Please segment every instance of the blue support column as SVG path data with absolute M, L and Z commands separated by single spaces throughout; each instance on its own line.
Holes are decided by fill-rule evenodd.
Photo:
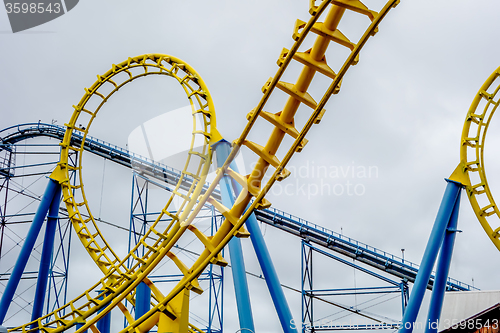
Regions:
M 232 270 L 233 280 L 237 305 L 240 328 L 243 330 L 250 330 L 255 332 L 250 299 L 243 256 L 240 238 L 234 238 L 229 242 L 228 247 L 230 254 L 230 259 Z
M 404 314 L 401 327 L 398 333 L 411 333 L 416 322 L 417 317 L 437 256 L 445 235 L 446 228 L 449 222 L 462 186 L 460 183 L 449 180 L 445 180 L 448 182 L 438 213 L 426 247 L 418 273 L 410 296 L 409 303 Z
M 294 327 L 293 323 L 293 318 L 282 288 L 278 277 L 268 250 L 261 232 L 256 219 L 255 214 L 251 214 L 246 222 L 247 228 L 250 233 L 250 237 L 258 259 L 261 268 L 276 310 L 283 330 L 286 333 L 297 333 L 297 331 Z
M 100 333 L 110 333 L 111 319 L 111 312 L 109 312 L 97 322 L 96 326 Z M 99 297 L 100 300 L 104 299 L 104 294 L 102 294 Z M 104 306 L 105 307 L 106 307 L 110 304 L 109 303 Z M 103 291 L 99 291 L 100 294 Z M 98 313 L 102 311 L 101 309 Z
M 76 330 L 78 330 L 84 326 L 85 322 L 81 323 L 77 323 L 76 326 Z M 87 330 L 86 330 L 81 333 L 86 333 L 89 331 Z
M 224 267 L 212 264 L 209 264 L 209 297 L 208 320 L 208 325 L 206 329 L 206 333 L 221 333 L 223 328 L 223 316 L 224 310 L 223 306 L 224 278 Z M 217 232 L 219 225 L 218 225 L 216 212 L 213 206 L 210 208 L 212 216 L 211 221 L 211 231 L 210 236 L 213 236 Z M 220 273 L 219 274 L 215 273 L 217 269 Z M 224 250 L 220 253 L 224 256 Z M 216 323 L 217 328 L 214 327 Z
M 246 223 L 255 252 L 264 275 L 265 279 L 267 285 L 281 324 L 283 331 L 287 333 L 295 333 L 298 331 L 292 326 L 293 318 L 278 277 L 268 250 L 258 224 L 255 214 L 252 213 L 247 220 Z M 217 153 L 217 156 L 222 155 L 223 160 L 218 160 L 218 165 L 222 166 L 230 151 L 230 146 L 228 142 L 224 140 L 217 143 L 216 149 Z M 232 183 L 234 192 L 238 195 L 241 191 L 241 187 L 237 182 L 233 181 Z M 238 172 L 237 165 L 233 162 L 231 165 L 231 169 Z
M 254 324 L 253 320 L 249 293 L 243 256 L 240 239 L 233 237 L 229 242 L 228 247 L 230 254 L 230 258 L 238 312 L 239 321 L 241 330 L 255 332 Z M 231 178 L 227 176 L 224 176 L 219 184 L 221 192 L 223 205 L 231 208 L 234 202 L 234 197 L 231 188 Z M 228 141 L 222 140 L 215 144 L 217 167 L 222 166 L 230 151 L 230 147 Z
M 7 312 L 25 268 L 37 238 L 39 234 L 45 218 L 55 195 L 60 186 L 56 181 L 49 179 L 47 186 L 34 218 L 27 236 L 13 270 L 3 294 L 0 303 L 0 325 L 4 320 Z
M 438 329 L 440 316 L 442 308 L 448 275 L 451 262 L 455 239 L 457 230 L 460 201 L 460 194 L 456 201 L 451 218 L 448 225 L 438 261 L 436 276 L 433 287 L 425 332 L 428 333 L 437 333 Z
M 54 241 L 58 218 L 58 214 L 60 205 L 61 187 L 58 186 L 54 194 L 49 210 L 47 220 L 44 240 L 41 257 L 35 294 L 31 319 L 33 321 L 42 316 L 44 303 L 52 257 L 54 245 Z M 37 324 L 33 324 L 32 328 L 37 327 Z
M 135 313 L 135 318 L 136 320 L 146 313 L 150 310 L 151 296 L 151 290 L 147 285 L 146 283 L 142 282 L 136 287 Z
M 407 282 L 406 278 L 404 279 L 403 279 L 400 285 L 401 291 L 402 309 L 402 315 L 404 316 L 407 304 L 407 297 L 408 289 Z

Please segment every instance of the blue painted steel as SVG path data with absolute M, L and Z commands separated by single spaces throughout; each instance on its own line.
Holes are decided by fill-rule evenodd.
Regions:
M 250 299 L 243 256 L 240 239 L 235 237 L 233 237 L 228 245 L 230 256 L 235 293 L 237 304 L 239 321 L 241 330 L 249 330 L 255 332 Z M 234 197 L 231 188 L 231 178 L 227 176 L 224 176 L 219 184 L 222 197 L 222 203 L 227 207 L 231 207 L 234 202 Z M 213 145 L 216 151 L 216 162 L 218 167 L 222 166 L 230 151 L 230 147 L 228 141 L 222 140 Z
M 265 241 L 259 228 L 255 214 L 252 213 L 246 221 L 246 225 L 248 229 L 252 243 L 272 299 L 280 321 L 282 328 L 285 333 L 295 333 L 298 331 L 292 327 L 293 318 L 278 277 Z M 233 180 L 232 184 L 234 192 L 238 195 L 242 190 L 240 185 Z M 227 154 L 229 154 L 230 146 L 228 142 L 223 140 L 217 144 L 219 146 L 224 145 Z M 230 166 L 235 172 L 239 172 L 236 165 L 233 161 Z
M 96 326 L 100 333 L 110 333 L 111 319 L 111 311 L 110 311 L 103 317 L 97 322 Z M 104 292 L 103 294 L 101 290 L 97 292 L 102 293 L 98 298 L 98 299 L 102 300 L 104 297 Z M 110 304 L 109 303 L 104 306 L 104 308 L 108 306 Z M 99 313 L 103 310 L 101 310 L 97 312 Z
M 46 189 L 39 205 L 20 253 L 1 299 L 0 304 L 0 324 L 3 323 L 9 307 L 29 258 L 50 206 L 55 194 L 60 186 L 56 181 L 49 179 Z
M 314 313 L 313 311 L 314 307 L 313 298 L 311 294 L 307 294 L 305 286 L 307 282 L 308 291 L 313 289 L 313 266 L 312 247 L 306 247 L 307 242 L 303 239 L 301 242 L 301 300 L 302 298 L 301 307 L 301 319 L 302 333 L 305 333 L 307 324 L 312 326 L 314 322 Z
M 78 330 L 82 327 L 83 327 L 85 323 L 77 323 L 76 326 L 76 330 Z M 87 333 L 88 331 L 89 330 L 85 330 L 80 333 Z
M 150 212 L 147 210 L 149 206 L 148 201 L 148 186 L 151 184 L 158 184 L 143 176 L 138 174 L 133 170 L 131 186 L 130 217 L 129 237 L 128 242 L 129 251 L 138 243 L 141 235 L 143 235 L 147 228 L 147 222 L 155 219 L 159 213 L 157 212 Z M 214 266 L 210 265 L 210 271 L 201 274 L 198 278 L 198 281 L 208 281 L 209 287 L 208 327 L 202 330 L 207 332 L 220 333 L 223 326 L 223 317 L 222 313 L 223 307 L 223 268 L 219 266 Z M 155 283 L 168 282 L 178 282 L 185 276 L 181 274 L 175 274 L 161 275 L 148 276 L 150 280 Z M 210 212 L 212 215 L 212 231 L 210 236 L 213 236 L 217 227 L 217 221 L 220 221 L 222 215 L 217 212 L 216 215 L 214 209 L 210 206 Z M 137 313 L 145 313 L 136 308 L 133 315 L 137 316 Z M 128 326 L 128 321 L 124 317 L 124 327 Z M 170 218 L 165 217 L 160 221 L 170 221 Z M 127 261 L 128 268 L 131 264 L 131 261 Z M 171 191 L 170 189 L 163 186 L 164 189 Z M 142 182 L 140 179 L 144 180 L 145 184 L 141 184 Z
M 385 263 L 387 271 L 391 274 L 414 281 L 419 266 L 408 261 L 381 250 L 375 248 L 334 232 L 325 228 L 274 208 L 256 211 L 256 216 L 259 221 L 301 237 L 310 239 L 318 244 L 323 245 L 322 238 L 333 245 L 340 244 L 341 248 L 333 246 L 332 250 L 345 254 L 348 250 L 348 256 L 354 256 L 355 248 L 359 246 L 363 254 L 359 260 L 372 266 L 378 268 Z M 181 172 L 158 162 L 153 162 L 144 157 L 132 153 L 127 150 L 90 136 L 86 136 L 85 140 L 84 149 L 92 153 L 130 168 L 132 167 L 132 160 L 140 165 L 142 171 L 151 177 L 147 180 L 162 188 L 166 187 L 152 181 L 152 178 L 158 177 L 175 187 L 177 179 L 181 176 Z M 28 137 L 45 136 L 61 139 L 64 135 L 66 127 L 40 123 L 27 123 L 13 126 L 0 130 L 0 135 L 5 144 L 13 144 Z M 449 290 L 479 290 L 471 285 L 449 278 L 447 282 Z M 75 133 L 73 138 L 77 143 L 82 141 L 81 134 Z M 219 193 L 216 189 L 212 196 L 219 198 Z M 434 278 L 432 275 L 428 290 Z M 298 231 L 301 227 L 302 234 Z M 157 172 L 158 168 L 162 172 Z M 272 221 L 267 218 L 271 217 Z
M 303 239 L 307 239 L 311 242 L 357 260 L 378 269 L 382 267 L 384 271 L 390 274 L 407 280 L 413 283 L 418 272 L 419 266 L 405 259 L 404 261 L 399 257 L 356 240 L 290 214 L 271 207 L 267 209 L 254 211 L 258 220 L 271 226 L 285 231 Z M 455 279 L 449 278 L 447 282 L 447 290 L 460 291 L 480 290 L 479 289 Z M 432 275 L 427 289 L 432 290 L 432 284 L 434 280 L 434 276 Z
M 244 262 L 240 239 L 238 238 L 234 238 L 229 242 L 228 247 L 230 254 L 230 258 L 236 299 L 240 326 L 241 330 L 250 330 L 255 332 L 248 286 Z
M 375 272 L 360 266 L 354 263 L 341 258 L 331 253 L 322 250 L 307 242 L 303 242 L 302 245 L 303 247 L 307 247 L 325 256 L 340 262 L 343 264 L 351 267 L 367 274 L 375 277 L 387 283 L 399 288 L 401 284 L 382 275 L 375 273 Z M 340 290 L 346 290 L 344 287 Z M 331 290 L 333 289 L 328 289 Z
M 432 270 L 445 235 L 446 228 L 450 219 L 461 188 L 461 184 L 453 181 L 447 180 L 448 183 L 432 230 L 422 260 L 410 297 L 409 302 L 404 315 L 399 333 L 411 333 L 416 322 L 417 317 L 431 274 Z
M 401 292 L 402 310 L 402 315 L 403 317 L 406 309 L 408 298 L 408 287 L 406 279 L 403 279 L 400 286 Z
M 272 299 L 280 321 L 283 331 L 287 333 L 295 333 L 298 331 L 290 324 L 293 322 L 293 318 L 278 277 L 268 250 L 254 214 L 251 214 L 246 222 L 247 228 L 250 233 L 250 237 L 266 282 Z
M 368 269 L 338 257 L 334 254 L 322 250 L 307 241 L 303 240 L 301 254 L 301 273 L 302 315 L 302 332 L 312 332 L 318 330 L 328 330 L 327 327 L 320 324 L 321 327 L 315 327 L 318 323 L 314 318 L 314 305 L 313 300 L 319 297 L 330 296 L 363 295 L 370 295 L 396 293 L 401 294 L 402 302 L 404 307 L 407 287 L 406 281 L 397 282 Z M 314 252 L 338 261 L 343 264 L 353 268 L 381 280 L 390 286 L 361 287 L 329 289 L 313 289 L 313 269 L 312 265 Z M 363 310 L 340 306 L 346 310 L 359 315 L 365 316 Z M 352 330 L 353 326 L 348 324 L 343 326 L 337 326 L 337 330 Z M 388 325 L 392 328 L 400 324 L 383 324 Z M 383 328 L 376 325 L 372 329 Z M 358 330 L 362 329 L 355 325 Z
M 54 246 L 54 241 L 58 218 L 58 214 L 60 205 L 61 191 L 61 187 L 58 186 L 55 192 L 49 209 L 46 226 L 44 241 L 43 245 L 36 289 L 31 320 L 33 321 L 42 316 L 45 297 L 49 275 Z M 36 328 L 38 324 L 33 324 L 31 328 Z
M 224 280 L 224 267 L 210 264 L 209 271 L 209 309 L 208 327 L 206 329 L 206 333 L 221 333 L 223 326 L 223 302 Z M 210 235 L 213 236 L 218 229 L 216 213 L 215 209 L 212 205 L 211 210 L 212 215 L 211 224 L 211 231 Z M 214 270 L 218 267 L 220 274 L 216 274 Z M 214 328 L 214 323 L 218 323 L 218 328 Z M 220 253 L 224 256 L 224 250 Z M 220 280 L 217 285 L 216 280 Z M 200 278 L 198 278 L 199 282 Z
M 135 318 L 136 320 L 146 313 L 150 310 L 151 296 L 151 289 L 143 282 L 142 282 L 136 287 L 135 314 Z
M 438 262 L 435 282 L 433 287 L 427 321 L 425 331 L 427 333 L 437 333 L 444 297 L 446 286 L 446 282 L 448 275 L 451 262 L 457 227 L 458 223 L 458 219 L 460 202 L 460 195 L 458 195 L 447 229 L 441 250 Z

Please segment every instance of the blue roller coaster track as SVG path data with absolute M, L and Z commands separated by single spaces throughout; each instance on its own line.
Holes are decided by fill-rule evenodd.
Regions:
M 255 211 L 258 221 L 287 232 L 303 239 L 334 251 L 409 282 L 415 281 L 419 266 L 402 258 L 386 252 L 300 218 L 274 208 Z M 125 149 L 88 135 L 85 139 L 84 149 L 91 153 L 129 168 L 138 167 L 144 175 L 152 177 L 169 185 L 175 185 L 180 177 L 181 172 L 163 164 L 133 153 Z M 26 123 L 6 128 L 0 131 L 0 150 L 7 149 L 18 142 L 29 138 L 42 137 L 48 137 L 62 140 L 66 129 L 62 126 L 40 123 Z M 477 288 L 449 277 L 445 288 L 450 291 L 464 291 L 477 290 Z M 72 143 L 79 146 L 84 138 L 80 133 L 73 133 Z M 431 290 L 436 276 L 432 275 L 426 288 Z M 186 188 L 190 187 L 189 178 L 181 185 Z M 0 175 L 8 172 L 8 168 L 0 168 Z M 213 194 L 215 198 L 220 198 L 220 193 L 216 190 Z

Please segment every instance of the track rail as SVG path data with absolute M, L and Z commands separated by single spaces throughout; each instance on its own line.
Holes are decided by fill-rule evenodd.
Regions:
M 79 147 L 83 147 L 85 151 L 107 159 L 126 167 L 135 169 L 147 176 L 152 177 L 173 186 L 177 185 L 182 176 L 182 171 L 170 167 L 164 164 L 134 153 L 115 145 L 88 135 L 84 139 L 82 133 L 77 132 L 72 134 L 71 145 Z M 0 144 L 4 147 L 26 139 L 42 136 L 63 140 L 66 129 L 65 127 L 51 124 L 41 123 L 26 123 L 6 128 L 0 131 Z M 188 177 L 184 177 L 179 187 L 186 192 L 192 185 Z M 216 190 L 212 195 L 218 200 L 220 200 L 220 193 Z M 209 185 L 204 185 L 202 193 L 206 191 Z
M 475 97 L 468 111 L 464 125 L 461 139 L 460 154 L 461 162 L 450 178 L 458 181 L 465 185 L 471 205 L 480 223 L 488 236 L 495 246 L 500 250 L 500 211 L 492 195 L 486 176 L 484 154 L 487 131 L 493 116 L 500 102 L 500 94 L 498 93 L 500 89 L 500 66 L 492 73 L 481 87 Z
M 169 232 L 174 235 L 178 229 L 174 225 L 191 211 L 191 207 L 196 204 L 196 198 L 204 191 L 206 175 L 210 166 L 211 158 L 210 140 L 218 140 L 213 104 L 209 92 L 201 78 L 189 65 L 174 57 L 165 55 L 149 54 L 129 59 L 117 65 L 103 75 L 89 88 L 75 110 L 65 132 L 61 146 L 61 162 L 50 177 L 60 182 L 63 190 L 63 198 L 70 218 L 80 240 L 94 261 L 105 275 L 98 283 L 71 302 L 34 322 L 22 326 L 13 330 L 30 331 L 41 329 L 50 332 L 63 331 L 77 324 L 85 323 L 85 328 L 96 330 L 95 323 L 108 311 L 98 313 L 99 309 L 105 308 L 111 299 L 119 300 L 112 305 L 120 308 L 127 320 L 131 321 L 132 317 L 122 302 L 125 298 L 134 304 L 134 288 L 142 281 L 146 282 L 153 291 L 153 302 L 163 298 L 162 294 L 147 278 L 147 272 L 156 266 L 150 263 L 158 257 L 159 251 L 168 241 Z M 122 260 L 114 253 L 99 230 L 91 213 L 85 195 L 82 179 L 82 157 L 76 170 L 79 174 L 79 182 L 75 185 L 70 184 L 68 174 L 71 167 L 68 163 L 69 151 L 84 152 L 87 133 L 98 112 L 107 100 L 124 85 L 136 79 L 150 75 L 162 75 L 175 78 L 184 89 L 192 107 L 193 119 L 193 139 L 186 164 L 167 204 L 155 222 L 133 250 Z M 169 213 L 168 208 L 174 196 L 180 197 L 183 202 L 176 214 Z M 164 250 L 160 259 L 167 255 L 184 273 L 186 266 L 172 253 Z M 155 229 L 164 216 L 170 217 L 170 222 L 164 232 Z M 202 292 L 196 280 L 188 284 L 193 291 Z M 193 149 L 200 137 L 204 144 L 202 149 Z M 196 115 L 203 118 L 202 128 L 197 128 Z M 75 138 L 81 137 L 80 146 L 76 145 Z M 132 262 L 131 268 L 126 267 L 126 262 Z M 175 310 L 170 310 L 171 316 L 176 316 Z M 98 103 L 88 102 L 97 97 Z M 87 126 L 76 126 L 76 121 Z M 197 331 L 190 325 L 190 331 Z M 185 184 L 191 184 L 187 190 Z
M 233 150 L 224 164 L 218 171 L 217 177 L 210 187 L 207 193 L 199 198 L 199 202 L 190 216 L 180 224 L 180 230 L 189 228 L 194 218 L 206 201 L 212 204 L 227 218 L 209 243 L 203 242 L 207 247 L 179 283 L 161 302 L 142 317 L 130 324 L 128 330 L 142 327 L 148 329 L 152 327 L 147 324 L 147 320 L 156 314 L 185 289 L 185 285 L 197 277 L 217 255 L 233 236 L 240 232 L 245 221 L 254 209 L 268 207 L 269 203 L 263 198 L 276 180 L 283 180 L 289 174 L 285 167 L 293 154 L 305 146 L 305 136 L 314 123 L 318 124 L 324 112 L 324 106 L 332 94 L 338 90 L 340 82 L 347 69 L 356 62 L 359 52 L 368 39 L 378 30 L 377 26 L 390 9 L 396 5 L 398 1 L 389 1 L 379 13 L 371 11 L 359 1 L 324 1 L 318 6 L 314 6 L 315 1 L 311 2 L 310 12 L 312 16 L 308 23 L 297 22 L 294 34 L 295 43 L 290 50 L 284 51 L 278 61 L 279 69 L 275 76 L 263 86 L 264 95 L 258 105 L 248 116 L 248 123 L 239 139 L 235 141 Z M 331 41 L 341 44 L 338 38 L 334 38 L 338 23 L 346 10 L 353 11 L 367 15 L 372 22 L 353 49 L 337 75 L 326 65 L 325 52 Z M 225 207 L 209 196 L 224 174 L 228 174 L 244 187 L 232 208 Z M 228 167 L 230 163 L 244 144 L 259 157 L 256 167 L 248 177 L 240 176 Z M 265 147 L 246 139 L 259 116 L 265 119 L 275 127 Z M 321 99 L 317 104 L 307 91 L 316 71 L 321 73 L 326 72 L 334 78 Z M 289 98 L 283 110 L 273 114 L 263 111 L 263 107 L 276 87 L 288 94 Z M 300 53 L 298 49 L 308 34 L 317 23 L 323 12 L 328 12 L 322 25 L 330 35 L 319 34 L 311 50 Z M 294 57 L 301 57 L 306 64 L 295 85 L 280 81 L 282 75 Z M 301 103 L 314 110 L 300 132 L 295 127 L 294 116 Z M 286 133 L 291 135 L 294 140 L 281 162 L 276 155 Z M 265 186 L 261 186 L 262 180 L 269 166 L 273 166 L 275 171 Z M 168 246 L 173 246 L 178 238 L 174 237 Z
M 275 208 L 269 208 L 255 211 L 257 219 L 261 222 L 320 245 L 357 260 L 395 276 L 413 282 L 419 269 L 419 265 L 356 240 Z M 151 161 L 147 158 L 130 152 L 128 150 L 87 135 L 84 146 L 87 151 L 129 168 L 133 168 L 131 160 L 134 160 L 135 165 L 140 164 L 142 169 L 147 175 L 171 185 L 176 185 L 182 172 L 160 163 Z M 14 144 L 27 138 L 45 136 L 62 140 L 66 128 L 61 126 L 39 123 L 32 123 L 13 126 L 0 131 L 0 141 L 3 145 Z M 470 285 L 452 278 L 448 278 L 446 290 L 457 291 L 478 290 Z M 74 136 L 75 144 L 80 145 L 82 137 Z M 213 198 L 221 196 L 216 188 L 212 193 Z M 434 277 L 432 275 L 427 289 L 432 289 Z M 190 188 L 190 184 L 186 184 L 186 188 Z M 204 185 L 208 189 L 209 184 Z
M 267 224 L 314 243 L 388 273 L 399 278 L 406 279 L 410 282 L 414 282 L 420 266 L 391 254 L 325 228 L 295 216 L 273 208 L 268 209 L 255 211 L 256 216 L 259 221 Z M 446 288 L 449 291 L 465 291 L 478 290 L 477 288 L 452 278 L 448 278 Z M 427 288 L 431 291 L 434 284 L 435 275 L 431 275 Z
M 273 78 L 267 81 L 262 90 L 264 94 L 258 105 L 248 116 L 248 123 L 224 165 L 219 169 L 215 180 L 203 195 L 204 179 L 211 161 L 210 145 L 218 140 L 212 102 L 208 90 L 201 79 L 189 65 L 173 57 L 153 54 L 132 58 L 117 65 L 103 75 L 91 86 L 75 109 L 61 145 L 61 162 L 51 177 L 62 184 L 63 198 L 74 227 L 82 243 L 105 276 L 90 289 L 74 300 L 47 316 L 12 330 L 26 332 L 42 329 L 47 332 L 61 332 L 77 324 L 83 325 L 76 331 L 80 333 L 88 329 L 96 332 L 95 323 L 115 307 L 121 309 L 130 325 L 121 332 L 144 332 L 158 325 L 159 330 L 188 331 L 188 314 L 186 310 L 190 291 L 202 292 L 196 280 L 209 263 L 227 264 L 219 253 L 234 235 L 245 235 L 243 224 L 254 209 L 270 207 L 264 197 L 276 180 L 284 180 L 289 174 L 285 167 L 295 152 L 301 152 L 307 142 L 305 137 L 314 124 L 318 124 L 325 112 L 324 108 L 331 95 L 339 91 L 341 80 L 350 67 L 358 62 L 358 54 L 369 38 L 377 32 L 378 25 L 389 11 L 398 4 L 400 0 L 391 0 L 378 12 L 369 9 L 359 0 L 324 0 L 318 6 L 311 0 L 310 5 L 311 18 L 307 23 L 298 19 L 293 34 L 295 43 L 289 50 L 284 49 L 278 60 L 279 69 Z M 176 215 L 167 212 L 172 196 L 157 220 L 135 248 L 122 261 L 112 250 L 97 227 L 88 206 L 82 182 L 74 186 L 69 183 L 67 157 L 70 151 L 84 152 L 84 140 L 79 148 L 71 145 L 73 133 L 82 132 L 84 139 L 99 110 L 109 97 L 124 84 L 151 74 L 174 76 L 184 88 L 191 103 L 195 100 L 200 105 L 192 110 L 204 118 L 204 128 L 193 130 L 193 137 L 199 134 L 204 137 L 206 149 L 200 154 L 192 150 L 182 176 L 192 178 L 192 187 L 185 193 L 181 193 L 179 182 L 173 193 L 185 200 Z M 185 277 L 165 296 L 146 278 L 165 255 L 173 260 Z M 192 231 L 205 246 L 205 250 L 191 267 L 187 267 L 170 251 L 187 230 Z M 134 320 L 122 302 L 128 298 L 132 303 L 135 288 L 142 280 L 152 288 L 156 304 L 139 319 Z M 206 202 L 213 204 L 226 218 L 215 235 L 210 239 L 191 224 Z M 346 11 L 367 16 L 370 22 L 361 38 L 355 44 L 337 29 Z M 225 173 L 245 187 L 232 207 L 225 207 L 211 195 Z M 242 146 L 249 148 L 258 158 L 256 166 L 248 177 L 240 176 L 228 167 Z M 326 51 L 332 42 L 351 51 L 337 73 L 329 67 L 326 61 Z M 266 145 L 262 146 L 248 139 L 257 120 L 265 120 L 274 127 Z M 262 110 L 276 87 L 285 93 L 288 99 L 283 109 L 273 113 Z M 319 102 L 315 101 L 308 89 L 317 72 L 331 80 Z M 293 60 L 304 65 L 295 85 L 280 80 Z M 309 109 L 309 119 L 301 126 L 294 121 L 298 109 Z M 306 37 L 317 35 L 311 49 L 298 52 Z M 157 229 L 159 220 L 166 215 L 172 220 L 163 231 Z M 200 158 L 194 173 L 187 170 L 194 155 Z M 96 97 L 99 102 L 96 109 L 87 109 L 87 102 Z M 271 165 L 274 171 L 267 182 L 263 183 L 264 176 Z M 86 128 L 77 126 L 83 116 L 87 116 Z M 115 83 L 118 74 L 126 74 L 130 77 Z M 288 145 L 282 141 L 289 134 L 294 142 Z M 82 180 L 82 157 L 77 169 Z M 278 148 L 287 151 L 282 157 L 277 156 Z M 104 93 L 103 86 L 111 87 L 111 94 Z M 134 262 L 131 268 L 124 266 L 128 259 Z M 96 297 L 89 296 L 94 291 L 99 291 Z M 75 190 L 81 194 L 78 198 L 73 194 Z M 55 318 L 44 324 L 44 319 Z M 135 71 L 143 69 L 141 73 L 136 75 Z M 146 253 L 141 258 L 138 253 Z

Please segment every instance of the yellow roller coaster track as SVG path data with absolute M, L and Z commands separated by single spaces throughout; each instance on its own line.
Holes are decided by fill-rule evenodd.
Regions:
M 307 142 L 305 136 L 313 125 L 319 123 L 325 111 L 324 107 L 331 95 L 339 91 L 341 80 L 348 69 L 357 63 L 359 53 L 369 38 L 378 31 L 378 25 L 392 7 L 398 4 L 400 0 L 390 0 L 377 12 L 369 9 L 359 0 L 324 0 L 318 6 L 311 0 L 309 10 L 311 17 L 308 22 L 297 20 L 293 34 L 294 44 L 289 50 L 284 48 L 278 60 L 279 69 L 276 74 L 266 82 L 262 90 L 264 94 L 258 105 L 247 115 L 248 123 L 240 137 L 233 143 L 233 150 L 207 191 L 203 193 L 202 189 L 211 160 L 212 152 L 210 145 L 222 139 L 217 132 L 213 104 L 207 88 L 198 74 L 187 64 L 171 56 L 152 54 L 131 58 L 117 65 L 103 75 L 90 87 L 74 111 L 61 146 L 61 162 L 51 177 L 59 181 L 63 188 L 63 197 L 73 225 L 83 245 L 104 274 L 101 280 L 74 300 L 34 322 L 12 329 L 11 332 L 28 332 L 40 329 L 47 332 L 60 332 L 80 323 L 79 333 L 89 329 L 98 333 L 95 323 L 117 306 L 123 313 L 129 325 L 121 332 L 144 332 L 158 325 L 158 332 L 199 332 L 197 328 L 189 323 L 189 291 L 202 293 L 196 279 L 210 263 L 222 265 L 227 264 L 219 253 L 232 237 L 249 235 L 242 226 L 253 209 L 270 206 L 264 197 L 276 180 L 281 181 L 289 175 L 285 167 L 295 152 L 300 152 Z M 68 151 L 82 152 L 84 148 L 71 145 L 71 136 L 74 131 L 82 132 L 86 135 L 99 110 L 109 97 L 125 84 L 137 78 L 154 74 L 172 76 L 182 85 L 192 106 L 193 114 L 203 116 L 203 128 L 196 128 L 197 121 L 193 122 L 193 139 L 187 162 L 177 186 L 162 212 L 133 250 L 123 260 L 117 257 L 100 232 L 90 211 L 82 183 L 82 158 L 78 166 L 79 184 L 71 185 L 69 179 Z M 165 297 L 147 278 L 150 273 L 165 256 L 173 260 L 184 277 Z M 187 267 L 170 251 L 187 229 L 195 234 L 206 248 L 191 267 Z M 206 236 L 191 223 L 206 203 L 210 203 L 225 216 L 225 220 L 213 238 Z M 135 321 L 124 304 L 125 298 L 133 303 L 135 289 L 142 280 L 149 285 L 153 293 L 152 309 Z M 245 190 L 241 192 L 233 207 L 225 207 L 210 195 L 225 173 L 242 185 Z M 346 11 L 368 16 L 369 22 L 364 33 L 355 44 L 337 28 Z M 239 175 L 228 167 L 242 145 L 255 152 L 258 162 L 249 176 Z M 337 73 L 326 63 L 326 52 L 331 42 L 351 51 Z M 259 118 L 275 126 L 266 145 L 262 146 L 247 139 Z M 322 98 L 317 103 L 307 91 L 317 72 L 330 79 Z M 276 87 L 289 97 L 282 110 L 273 113 L 262 110 Z M 295 84 L 279 80 L 293 60 L 304 66 Z M 310 115 L 300 130 L 296 128 L 295 117 L 299 107 Z M 172 214 L 167 210 L 175 195 L 184 200 L 177 214 Z M 300 46 L 310 36 L 316 36 L 312 48 L 299 53 Z M 193 150 L 194 143 L 199 136 L 204 139 L 203 151 Z M 183 191 L 179 185 L 188 178 L 193 184 L 188 191 Z M 270 165 L 275 169 L 266 184 L 263 179 Z M 168 225 L 161 230 L 159 221 L 167 215 L 170 219 Z M 94 98 L 99 101 L 95 109 L 87 109 L 87 103 Z M 293 139 L 291 144 L 282 143 L 287 133 Z M 278 147 L 287 151 L 280 159 L 277 155 Z M 86 115 L 86 127 L 76 126 L 77 122 L 81 123 Z M 128 269 L 125 264 L 128 260 L 133 263 Z
M 451 178 L 465 184 L 470 203 L 479 221 L 489 237 L 496 247 L 500 250 L 500 211 L 494 200 L 486 177 L 484 156 L 485 142 L 487 132 L 492 118 L 499 104 L 500 76 L 500 66 L 490 76 L 481 87 L 479 91 L 476 95 L 470 107 L 465 121 L 461 139 L 461 147 L 460 152 L 461 162 Z

